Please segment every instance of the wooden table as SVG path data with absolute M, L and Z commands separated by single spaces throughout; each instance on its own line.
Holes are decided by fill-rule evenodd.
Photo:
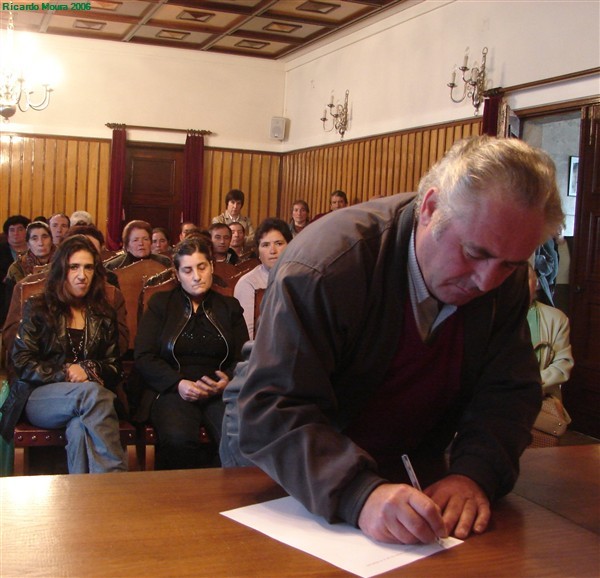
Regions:
M 49 576 L 100 577 L 206 576 L 211 577 L 339 577 L 351 575 L 302 552 L 278 542 L 220 515 L 221 511 L 281 497 L 285 494 L 265 475 L 254 467 L 249 469 L 157 472 L 134 472 L 123 474 L 21 477 L 0 479 L 1 505 L 1 577 Z M 490 529 L 483 535 L 470 538 L 464 544 L 388 573 L 384 576 L 463 578 L 585 577 L 596 578 L 599 574 L 600 538 L 598 534 L 600 446 L 577 446 L 528 450 L 523 458 L 523 477 L 514 492 L 496 505 Z

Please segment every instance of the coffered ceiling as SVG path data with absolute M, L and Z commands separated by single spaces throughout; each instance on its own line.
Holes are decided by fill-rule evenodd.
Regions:
M 95 1 L 86 2 L 51 2 L 52 9 L 42 9 L 45 3 L 13 2 L 12 6 L 34 4 L 38 9 L 12 9 L 15 30 L 154 45 L 272 59 L 278 59 L 342 29 L 399 4 L 413 4 L 407 0 L 206 0 L 191 1 L 179 0 L 153 0 Z M 4 8 L 1 13 L 3 29 L 7 26 L 8 14 Z

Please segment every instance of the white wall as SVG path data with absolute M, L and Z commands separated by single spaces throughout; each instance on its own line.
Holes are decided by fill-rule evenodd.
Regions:
M 342 98 L 346 89 L 350 90 L 351 123 L 345 139 L 351 139 L 469 117 L 474 113 L 470 103 L 455 104 L 450 101 L 447 87 L 453 68 L 461 63 L 468 47 L 470 65 L 481 60 L 481 50 L 486 45 L 489 50 L 487 62 L 489 86 L 511 86 L 600 66 L 600 2 L 594 1 L 490 1 L 422 2 L 327 45 L 323 45 L 287 61 L 285 116 L 290 118 L 290 135 L 286 146 L 293 149 L 333 142 L 339 139 L 335 134 L 323 132 L 319 119 L 333 90 L 337 101 Z M 600 94 L 600 81 L 597 77 L 530 91 L 509 97 L 509 104 L 516 108 Z
M 461 64 L 467 46 L 471 62 L 480 60 L 482 46 L 489 47 L 488 64 L 490 86 L 508 86 L 600 66 L 600 1 L 427 1 L 411 0 L 359 31 L 352 30 L 286 60 L 277 62 L 185 50 L 34 34 L 42 52 L 54 56 L 62 66 L 62 81 L 57 85 L 49 108 L 40 112 L 17 113 L 10 124 L 0 126 L 2 131 L 110 138 L 105 122 L 183 128 L 209 129 L 216 133 L 206 141 L 212 146 L 273 151 L 286 151 L 338 141 L 334 133 L 324 133 L 319 120 L 333 90 L 337 100 L 343 98 L 344 90 L 350 89 L 351 123 L 346 139 L 356 138 L 470 117 L 474 111 L 469 104 L 452 104 L 447 87 L 453 67 Z M 600 94 L 599 76 L 512 95 L 508 102 L 518 108 Z M 269 123 L 272 116 L 284 116 L 290 119 L 288 140 L 282 144 L 269 138 Z M 183 143 L 185 135 L 130 131 L 127 138 L 134 140 Z
M 284 76 L 283 63 L 250 58 L 209 54 L 190 50 L 170 49 L 97 40 L 71 38 L 35 33 L 32 38 L 38 45 L 39 52 L 57 59 L 61 69 L 61 78 L 53 93 L 51 105 L 42 112 L 17 112 L 8 125 L 2 125 L 2 131 L 110 138 L 110 130 L 104 126 L 106 122 L 189 129 L 207 129 L 217 133 L 208 139 L 208 145 L 234 148 L 268 150 L 280 148 L 280 142 L 269 139 L 269 124 L 272 116 L 282 116 Z M 185 135 L 160 132 L 128 131 L 128 139 L 172 143 L 185 143 Z

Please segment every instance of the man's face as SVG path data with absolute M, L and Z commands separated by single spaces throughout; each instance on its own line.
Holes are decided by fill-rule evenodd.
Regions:
M 67 231 L 69 227 L 69 222 L 67 218 L 59 215 L 57 215 L 50 220 L 49 223 L 52 234 L 52 240 L 55 245 L 59 245 Z
M 230 246 L 231 240 L 231 231 L 226 227 L 214 229 L 211 233 L 211 239 L 213 247 L 213 253 L 216 255 L 221 255 L 226 254 Z
M 460 216 L 455 216 L 440 224 L 441 212 L 437 207 L 438 195 L 436 188 L 426 192 L 420 211 L 415 243 L 416 257 L 429 292 L 436 298 L 444 303 L 459 306 L 501 285 L 519 265 L 525 264 L 542 239 L 544 228 L 543 217 L 538 210 L 516 208 L 513 202 L 487 198 L 465 210 Z
M 297 204 L 293 206 L 292 215 L 293 220 L 296 225 L 302 225 L 306 223 L 308 215 L 308 212 L 305 207 L 301 204 Z
M 30 251 L 38 258 L 46 258 L 50 253 L 52 245 L 52 238 L 45 228 L 40 227 L 38 228 L 30 228 L 29 240 L 27 244 Z
M 242 202 L 238 200 L 229 200 L 227 206 L 227 212 L 233 217 L 237 217 L 240 213 L 242 206 Z
M 85 250 L 81 250 L 74 253 L 69 259 L 68 266 L 67 277 L 65 281 L 65 288 L 72 296 L 78 299 L 82 298 L 89 292 L 94 274 L 94 258 L 92 254 Z
M 145 229 L 137 228 L 133 228 L 130 234 L 126 250 L 137 258 L 143 259 L 148 258 L 151 253 L 151 237 Z
M 331 197 L 331 210 L 333 211 L 347 206 L 347 204 L 343 197 L 335 195 Z
M 187 234 L 191 231 L 196 228 L 195 224 L 193 223 L 183 223 L 182 226 L 180 236 L 180 241 L 183 241 L 186 237 Z
M 9 225 L 7 239 L 10 246 L 21 249 L 25 242 L 26 232 L 26 228 L 21 224 Z
M 230 225 L 231 235 L 231 241 L 230 246 L 235 249 L 244 247 L 245 236 L 245 232 L 243 226 L 238 223 L 234 223 Z

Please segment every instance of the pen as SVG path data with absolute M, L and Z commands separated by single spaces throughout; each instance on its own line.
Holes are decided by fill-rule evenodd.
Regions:
M 409 477 L 411 483 L 413 487 L 419 491 L 423 491 L 417 477 L 410 460 L 407 454 L 403 454 L 401 457 L 405 468 Z
M 406 453 L 401 456 L 405 468 L 410 480 L 412 486 L 417 490 L 422 492 L 422 489 L 415 472 L 409 457 Z M 440 545 L 444 547 L 444 539 L 436 536 L 436 542 Z

